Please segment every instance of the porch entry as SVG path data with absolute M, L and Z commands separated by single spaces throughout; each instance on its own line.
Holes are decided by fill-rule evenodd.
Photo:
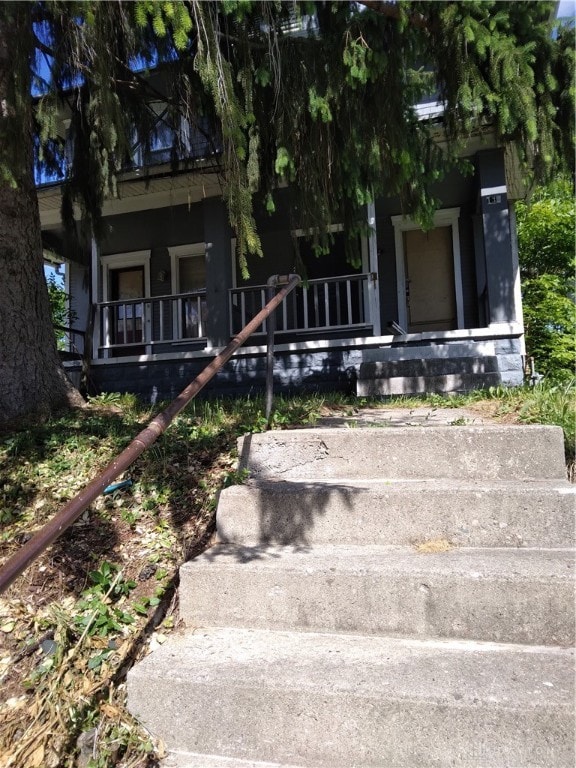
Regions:
M 459 208 L 438 210 L 434 216 L 433 228 L 424 232 L 414 220 L 401 216 L 391 216 L 395 234 L 398 310 L 398 323 L 407 333 L 440 332 L 464 328 L 463 291 L 462 287 L 460 243 L 458 220 Z
M 124 303 L 116 306 L 113 318 L 113 326 L 112 330 L 113 344 L 121 345 L 126 344 L 138 344 L 144 341 L 144 303 Z M 113 269 L 109 269 L 110 282 L 110 293 L 111 301 L 129 302 L 134 300 L 143 298 L 145 294 L 145 278 L 143 266 L 137 266 Z M 137 349 L 132 353 L 137 354 L 141 352 Z
M 444 226 L 424 232 L 420 230 L 410 230 L 403 233 L 404 241 L 406 301 L 409 334 L 425 331 L 436 331 L 451 330 L 457 327 L 454 269 L 454 263 L 452 247 L 452 227 Z

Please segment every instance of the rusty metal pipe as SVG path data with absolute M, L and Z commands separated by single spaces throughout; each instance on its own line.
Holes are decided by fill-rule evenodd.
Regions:
M 274 336 L 276 328 L 275 315 L 271 313 L 267 325 L 267 358 L 266 381 L 265 410 L 265 415 L 269 428 L 271 418 L 273 403 L 273 377 L 274 355 Z M 285 275 L 275 275 L 270 277 L 267 282 L 267 302 L 269 302 L 275 294 L 277 287 L 289 283 L 291 279 L 299 276 L 292 274 Z
M 178 414 L 216 374 L 237 350 L 300 282 L 299 275 L 291 275 L 290 279 L 266 305 L 171 403 L 166 409 L 156 416 L 106 468 L 78 494 L 72 499 L 38 532 L 6 562 L 0 571 L 0 593 L 6 590 L 34 559 L 38 556 L 78 519 L 88 506 L 103 492 L 105 488 L 134 462 L 163 433 Z

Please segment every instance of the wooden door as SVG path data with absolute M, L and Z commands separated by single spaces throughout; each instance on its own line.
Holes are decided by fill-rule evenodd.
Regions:
M 457 321 L 452 240 L 452 226 L 436 227 L 426 232 L 419 230 L 409 230 L 404 233 L 404 244 L 406 279 L 406 294 L 408 325 L 408 333 L 450 330 L 457 327 Z

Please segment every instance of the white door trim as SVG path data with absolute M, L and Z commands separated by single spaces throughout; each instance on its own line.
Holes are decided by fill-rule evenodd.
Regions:
M 206 258 L 206 242 L 198 242 L 176 246 L 169 246 L 168 249 L 171 260 L 171 292 L 173 296 L 182 292 L 179 282 L 179 259 L 189 257 L 202 257 Z M 179 340 L 184 338 L 180 300 L 173 302 L 172 309 L 173 337 Z M 202 326 L 202 320 L 200 320 L 200 336 L 205 336 Z
M 144 298 L 149 298 L 151 293 L 150 282 L 150 262 L 151 254 L 150 250 L 142 250 L 101 256 L 100 260 L 102 267 L 102 290 L 103 302 L 110 302 L 110 271 L 116 269 L 123 269 L 133 267 L 144 267 Z M 145 343 L 151 338 L 151 314 L 149 310 L 149 306 L 144 304 L 144 341 L 148 355 L 151 351 L 150 345 Z M 111 344 L 111 330 L 107 322 L 107 314 L 104 319 L 103 340 L 106 345 Z M 106 351 L 106 357 L 110 354 Z
M 459 223 L 460 207 L 440 210 L 434 214 L 433 227 L 452 226 L 452 240 L 454 275 L 457 329 L 464 328 L 464 308 L 459 230 Z M 404 240 L 402 235 L 405 231 L 421 229 L 420 225 L 412 219 L 401 215 L 391 216 L 391 221 L 394 228 L 397 281 L 397 290 L 399 325 L 406 330 L 408 326 L 408 315 L 406 297 L 406 286 Z

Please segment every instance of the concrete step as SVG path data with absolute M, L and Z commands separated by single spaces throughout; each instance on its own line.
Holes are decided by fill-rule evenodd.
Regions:
M 437 393 L 450 393 L 469 392 L 480 389 L 488 389 L 502 384 L 501 374 L 497 372 L 488 372 L 486 373 L 463 373 L 428 375 L 423 373 L 411 375 L 369 377 L 367 373 L 357 379 L 356 394 L 360 397 L 396 396 Z
M 512 481 L 480 482 L 448 480 L 381 481 L 364 480 L 360 482 L 328 481 L 324 482 L 264 481 L 258 484 L 232 486 L 221 492 L 218 505 L 217 526 L 219 540 L 251 546 L 276 544 L 302 546 L 344 543 L 355 544 L 408 545 L 432 539 L 444 538 L 456 546 L 475 547 L 531 547 L 560 548 L 573 546 L 575 539 L 576 487 L 565 481 L 516 482 Z
M 252 478 L 259 480 L 273 479 L 296 480 L 426 478 L 529 480 L 566 478 L 562 429 L 558 427 L 531 425 L 510 427 L 494 426 L 442 426 L 344 429 L 307 429 L 247 435 L 239 440 L 240 469 L 248 469 Z
M 421 768 L 425 766 L 471 768 L 521 768 L 574 768 L 574 691 L 573 656 L 570 650 L 479 643 L 423 641 L 364 636 L 210 628 L 173 639 L 130 671 L 128 691 L 129 709 L 172 750 L 313 768 Z
M 399 377 L 428 377 L 464 375 L 475 375 L 491 373 L 498 373 L 498 359 L 496 355 L 481 357 L 445 357 L 415 358 L 400 360 L 382 360 L 362 363 L 359 368 L 358 380 L 389 379 Z
M 196 753 L 184 752 L 172 752 L 161 762 L 161 768 L 306 768 L 303 766 L 289 765 L 286 763 L 268 762 L 270 761 L 263 762 L 259 760 L 248 760 Z
M 392 345 L 376 348 L 369 348 L 362 351 L 362 362 L 402 361 L 406 360 L 440 358 L 444 360 L 456 357 L 461 358 L 482 358 L 496 355 L 496 347 L 493 340 L 475 341 L 467 339 L 465 343 L 459 342 L 416 344 L 410 344 L 402 343 L 396 346 Z
M 188 626 L 242 627 L 448 638 L 514 643 L 567 646 L 574 642 L 574 552 L 566 550 L 457 549 L 445 552 L 422 553 L 410 548 L 342 545 L 318 547 L 308 551 L 284 547 L 240 547 L 226 544 L 216 546 L 180 568 L 180 616 Z

